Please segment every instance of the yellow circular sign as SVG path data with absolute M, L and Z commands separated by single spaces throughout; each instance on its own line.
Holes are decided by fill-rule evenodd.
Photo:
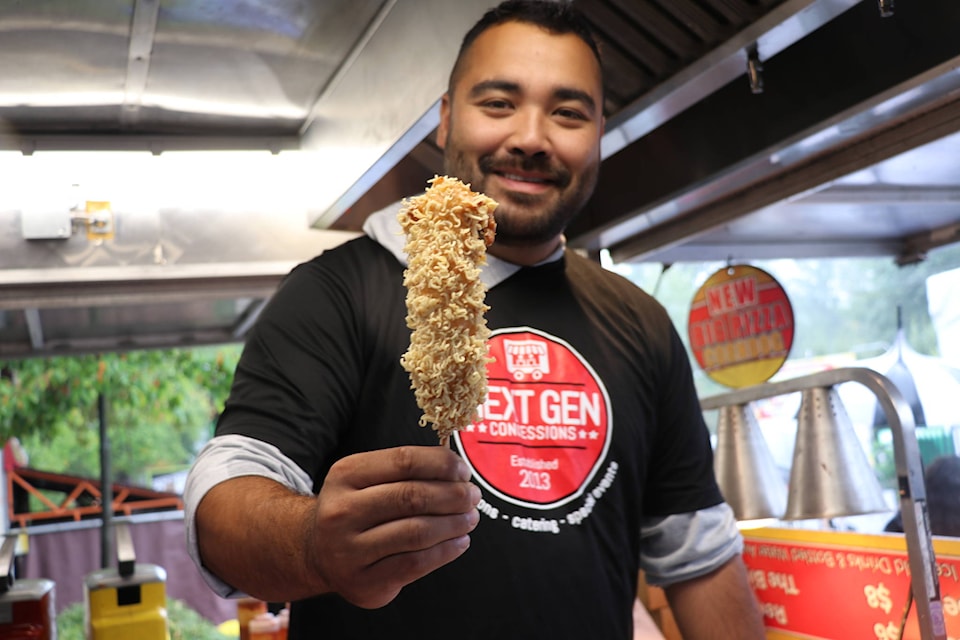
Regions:
M 761 269 L 744 265 L 724 267 L 711 275 L 694 296 L 688 320 L 688 334 L 692 351 L 698 363 L 711 379 L 726 386 L 740 388 L 765 382 L 779 370 L 788 357 L 794 334 L 794 319 L 792 307 L 784 290 L 772 276 Z

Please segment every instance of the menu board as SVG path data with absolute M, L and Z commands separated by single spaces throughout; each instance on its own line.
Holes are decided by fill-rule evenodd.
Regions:
M 769 640 L 802 638 L 820 640 L 896 640 L 910 590 L 910 571 L 904 535 L 857 533 L 765 528 L 744 531 L 744 557 L 750 583 L 761 605 Z M 948 640 L 960 640 L 960 539 L 934 537 L 934 549 L 941 588 L 941 597 Z M 915 602 L 907 619 L 904 640 L 920 640 Z

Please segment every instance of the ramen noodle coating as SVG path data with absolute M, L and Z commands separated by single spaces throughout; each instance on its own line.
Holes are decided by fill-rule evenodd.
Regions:
M 423 412 L 419 425 L 431 424 L 444 445 L 452 432 L 462 429 L 476 419 L 477 409 L 487 396 L 488 330 L 484 314 L 488 307 L 484 304 L 485 290 L 480 278 L 480 266 L 486 263 L 486 249 L 495 239 L 495 222 L 492 214 L 497 205 L 493 199 L 474 191 L 454 177 L 436 176 L 422 195 L 403 200 L 398 219 L 406 236 L 405 250 L 409 259 L 403 282 L 406 288 L 407 326 L 412 330 L 409 348 L 400 360 L 409 375 L 418 406 Z

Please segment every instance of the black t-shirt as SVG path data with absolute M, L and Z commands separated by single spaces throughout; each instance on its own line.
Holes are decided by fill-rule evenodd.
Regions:
M 683 345 L 662 306 L 626 280 L 569 251 L 561 261 L 521 270 L 488 291 L 490 338 L 489 397 L 476 424 L 454 436 L 453 445 L 470 466 L 482 491 L 481 518 L 468 551 L 459 559 L 407 587 L 387 606 L 373 611 L 356 608 L 334 594 L 292 604 L 290 640 L 415 637 L 420 640 L 458 638 L 630 638 L 639 553 L 641 518 L 694 511 L 722 502 L 712 471 L 712 455 Z M 401 265 L 391 253 L 366 237 L 329 251 L 292 271 L 264 311 L 249 338 L 217 434 L 245 434 L 274 444 L 313 477 L 316 491 L 334 460 L 352 453 L 407 444 L 437 444 L 435 432 L 417 425 L 421 414 L 399 360 L 409 343 Z

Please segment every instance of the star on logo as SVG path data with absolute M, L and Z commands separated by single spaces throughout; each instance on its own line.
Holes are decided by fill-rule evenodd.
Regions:
M 591 440 L 596 440 L 599 436 L 600 435 L 598 431 L 594 430 L 590 431 L 589 436 Z
M 477 426 L 480 432 L 485 434 L 487 431 L 487 426 L 484 422 Z
M 583 440 L 587 439 L 587 433 L 585 430 L 581 429 L 578 433 L 578 435 L 579 439 Z

